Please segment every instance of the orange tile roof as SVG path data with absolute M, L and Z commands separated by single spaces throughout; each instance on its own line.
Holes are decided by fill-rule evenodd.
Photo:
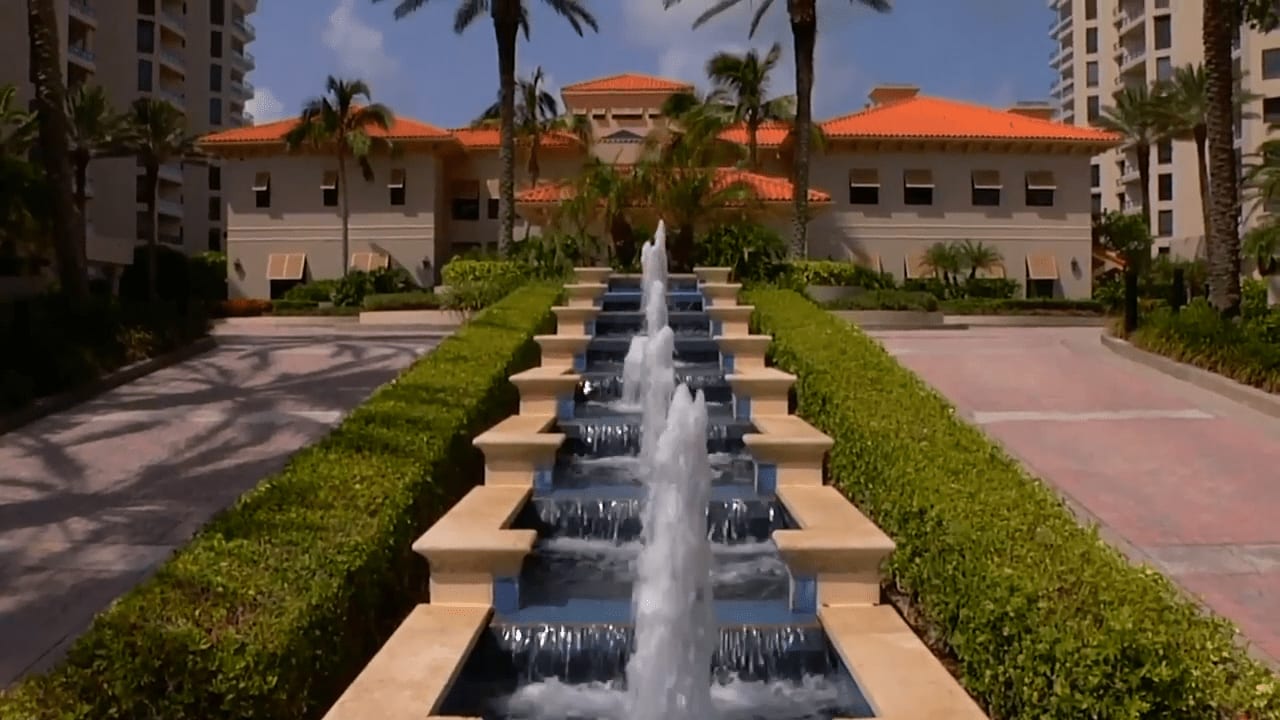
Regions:
M 499 147 L 500 141 L 500 130 L 496 128 L 483 128 L 462 128 L 451 130 L 451 134 L 467 149 L 494 149 Z M 552 148 L 576 147 L 582 145 L 577 137 L 569 133 L 559 132 L 553 132 L 542 135 L 541 146 Z
M 584 81 L 562 87 L 562 92 L 676 92 L 693 89 L 693 84 L 654 76 L 632 73 L 626 73 Z
M 274 122 L 236 128 L 208 135 L 202 138 L 200 143 L 210 145 L 239 144 L 265 144 L 283 142 L 285 137 L 298 123 L 297 117 Z M 409 118 L 396 116 L 390 130 L 384 131 L 378 127 L 370 126 L 367 130 L 370 136 L 387 138 L 394 141 L 447 140 L 452 138 L 449 132 L 438 127 Z
M 1017 140 L 1096 144 L 1106 146 L 1118 144 L 1122 140 L 1117 135 L 1099 130 L 1050 121 L 969 103 L 927 96 L 917 96 L 880 105 L 821 123 L 821 128 L 828 139 L 942 139 Z
M 769 203 L 792 202 L 794 190 L 793 184 L 787 179 L 731 168 L 717 168 L 716 189 L 722 189 L 734 183 L 741 182 L 751 189 L 758 201 Z M 524 204 L 550 204 L 562 202 L 573 197 L 574 191 L 572 186 L 566 183 L 546 183 L 517 193 L 517 202 Z M 809 189 L 809 202 L 819 204 L 832 202 L 830 195 L 819 190 Z
M 757 130 L 757 143 L 760 148 L 777 148 L 783 145 L 791 133 L 792 127 L 790 123 L 778 121 L 765 121 Z M 739 124 L 722 131 L 719 136 L 722 140 L 743 145 L 748 145 L 748 134 L 745 124 Z

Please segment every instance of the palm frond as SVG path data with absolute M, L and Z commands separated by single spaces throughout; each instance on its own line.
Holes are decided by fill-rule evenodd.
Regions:
M 460 34 L 464 32 L 474 23 L 476 19 L 490 10 L 490 4 L 492 0 L 462 0 L 456 11 L 453 28 L 455 33 Z
M 579 36 L 584 35 L 584 27 L 588 27 L 595 32 L 599 31 L 598 23 L 595 17 L 587 8 L 582 0 L 542 0 L 548 6 L 558 15 L 566 20 Z

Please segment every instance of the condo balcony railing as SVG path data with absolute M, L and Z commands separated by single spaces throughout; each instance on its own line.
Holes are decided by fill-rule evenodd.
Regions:
M 238 17 L 232 19 L 232 25 L 251 38 L 256 38 L 256 28 L 247 20 L 242 17 Z
M 166 22 L 180 29 L 185 30 L 186 25 L 185 18 L 183 15 L 175 11 L 166 9 L 161 11 L 160 16 Z
M 161 99 L 165 100 L 182 109 L 185 105 L 185 98 L 183 94 L 171 90 L 161 89 L 158 93 Z
M 255 59 L 252 53 L 245 51 L 232 50 L 232 56 L 234 60 L 240 63 L 248 69 L 253 69 L 256 65 Z
M 97 17 L 94 9 L 88 0 L 70 0 L 69 5 L 72 10 L 76 11 L 85 16 L 90 17 Z
M 185 69 L 185 60 L 181 55 L 175 52 L 167 50 L 161 50 L 158 55 L 166 62 L 180 69 Z
M 82 46 L 72 45 L 68 45 L 68 54 L 89 63 L 95 62 L 95 53 L 87 48 Z

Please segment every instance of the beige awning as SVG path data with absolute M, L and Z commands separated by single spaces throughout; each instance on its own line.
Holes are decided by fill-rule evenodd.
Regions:
M 1028 280 L 1057 280 L 1059 276 L 1056 257 L 1050 254 L 1033 253 L 1028 255 L 1026 259 Z
M 1001 189 L 1002 185 L 999 171 L 993 170 L 976 170 L 972 172 L 972 184 L 975 189 Z
M 255 176 L 253 188 L 254 191 L 267 191 L 270 187 L 270 172 L 257 172 Z
M 375 252 L 358 252 L 351 255 L 350 269 L 368 272 L 379 269 L 386 269 L 389 265 L 389 257 L 383 253 Z
M 931 170 L 925 169 L 910 169 L 904 171 L 904 184 L 908 187 L 926 187 L 933 188 L 934 184 Z
M 854 169 L 849 172 L 849 182 L 851 187 L 879 187 L 879 182 L 878 171 L 873 168 L 866 168 L 864 169 Z
M 1026 175 L 1026 187 L 1031 190 L 1057 190 L 1055 175 L 1050 171 L 1029 171 Z
M 267 275 L 267 280 L 299 280 L 303 279 L 305 268 L 305 253 L 273 253 L 268 256 Z
M 934 276 L 934 271 L 925 260 L 926 252 L 924 250 L 909 254 L 905 261 L 905 279 L 922 279 Z

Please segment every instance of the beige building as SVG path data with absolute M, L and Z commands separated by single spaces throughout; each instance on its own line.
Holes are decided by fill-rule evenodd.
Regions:
M 60 39 L 64 46 L 65 79 L 69 87 L 87 83 L 104 87 L 118 110 L 124 111 L 135 98 L 147 96 L 168 100 L 184 112 L 192 134 L 203 134 L 253 122 L 243 109 L 254 92 L 246 77 L 255 64 L 247 48 L 256 35 L 248 16 L 256 10 L 257 0 L 56 0 Z M 226 200 L 221 192 L 221 168 L 216 164 L 172 163 L 161 170 L 158 207 L 161 243 L 191 253 L 223 247 Z M 116 266 L 131 263 L 133 247 L 145 238 L 148 227 L 139 169 L 133 160 L 95 160 L 90 169 L 89 231 L 87 253 L 92 264 Z M 17 85 L 24 100 L 31 97 L 25 2 L 0 2 L 0 83 Z
M 867 109 L 822 123 L 827 142 L 812 164 L 810 256 L 858 261 L 904 279 L 924 277 L 923 252 L 934 243 L 971 240 L 995 248 L 1004 260 L 993 273 L 1016 280 L 1032 295 L 1087 297 L 1091 290 L 1089 157 L 1117 144 L 1109 133 L 1052 122 L 1049 106 L 1021 106 L 1006 111 L 920 95 L 911 85 L 877 88 Z M 374 182 L 351 179 L 350 257 L 342 257 L 336 162 L 331 156 L 308 151 L 288 153 L 283 140 L 295 120 L 227 131 L 206 137 L 203 147 L 223 159 L 231 285 L 234 297 L 277 297 L 295 283 L 339 275 L 342 267 L 400 266 L 426 285 L 435 281 L 437 269 L 453 255 L 494 243 L 498 233 L 497 130 L 446 130 L 400 117 L 388 134 L 397 152 L 376 155 Z M 542 183 L 530 188 L 525 167 L 527 148 L 519 152 L 517 211 L 536 228 L 548 221 L 550 211 L 572 193 L 568 182 L 591 156 L 625 166 L 636 161 L 643 137 L 665 121 L 658 115 L 663 99 L 689 85 L 647 76 L 624 75 L 567 86 L 564 92 L 568 112 L 590 117 L 596 134 L 590 148 L 566 134 L 545 138 L 540 159 Z M 759 135 L 763 168 L 758 172 L 723 167 L 721 181 L 749 185 L 763 209 L 761 220 L 787 232 L 792 197 L 790 132 L 784 125 L 768 124 Z M 745 132 L 734 128 L 721 138 L 727 142 L 745 143 Z
M 1060 121 L 1087 127 L 1111 102 L 1113 92 L 1127 85 L 1149 84 L 1169 78 L 1176 67 L 1203 62 L 1202 3 L 1183 0 L 1048 0 L 1053 14 L 1049 33 L 1055 42 L 1049 61 L 1059 77 L 1052 90 Z M 1154 252 L 1190 257 L 1203 254 L 1204 233 L 1195 146 L 1191 141 L 1164 142 L 1153 152 L 1150 185 L 1153 208 L 1152 230 L 1156 238 Z M 1237 157 L 1247 157 L 1267 135 L 1267 126 L 1280 120 L 1280 35 L 1244 29 L 1236 50 L 1237 70 L 1243 70 L 1244 89 L 1261 97 L 1247 106 L 1248 116 L 1237 123 Z M 1093 210 L 1135 210 L 1140 207 L 1140 182 L 1133 153 L 1122 148 L 1096 156 L 1091 174 Z

